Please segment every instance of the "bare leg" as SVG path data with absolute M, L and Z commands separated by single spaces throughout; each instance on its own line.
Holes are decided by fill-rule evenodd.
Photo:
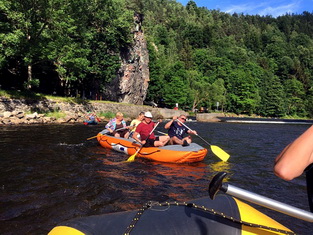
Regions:
M 192 141 L 191 137 L 189 136 L 187 137 L 185 137 L 182 141 L 182 143 L 185 139 L 189 145 Z
M 170 137 L 168 136 L 159 136 L 159 141 L 155 141 L 154 144 L 154 146 L 159 147 L 161 147 L 165 145 L 170 139 Z
M 124 138 L 128 139 L 130 134 L 129 132 L 126 132 L 124 136 Z
M 177 144 L 182 145 L 183 144 L 183 140 L 181 140 L 175 136 L 174 135 L 171 139 L 173 143 L 173 144 Z

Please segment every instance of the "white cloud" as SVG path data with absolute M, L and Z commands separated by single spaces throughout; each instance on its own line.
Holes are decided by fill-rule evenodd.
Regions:
M 222 11 L 229 13 L 242 13 L 246 14 L 253 15 L 257 14 L 262 16 L 267 15 L 271 15 L 274 17 L 288 13 L 298 12 L 300 5 L 301 1 L 297 0 L 290 3 L 290 1 L 280 1 L 276 1 L 272 2 L 270 1 L 259 3 L 258 4 L 253 2 L 245 3 L 237 5 L 231 5 L 227 8 L 226 9 L 222 9 Z
M 233 12 L 239 13 L 243 13 L 250 12 L 256 8 L 254 7 L 250 4 L 243 4 L 239 5 L 232 5 L 227 8 L 228 9 L 221 10 L 227 13 L 235 13 Z
M 261 10 L 260 10 L 258 14 L 261 15 L 272 15 L 274 17 L 278 17 L 276 16 L 287 14 L 285 13 L 290 13 L 297 12 L 298 8 L 298 4 L 296 1 L 295 3 L 291 3 L 287 5 L 282 5 L 275 7 L 268 7 Z

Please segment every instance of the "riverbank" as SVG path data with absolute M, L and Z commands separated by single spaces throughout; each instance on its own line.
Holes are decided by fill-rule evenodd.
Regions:
M 183 114 L 188 116 L 188 113 L 182 110 L 177 110 L 158 108 L 154 108 L 150 106 L 142 105 L 136 105 L 104 101 L 85 101 L 81 102 L 69 101 L 65 101 L 54 99 L 42 98 L 44 99 L 17 99 L 5 97 L 0 97 L 0 125 L 36 124 L 61 123 L 83 123 L 88 112 L 95 112 L 102 122 L 107 121 L 114 116 L 116 112 L 121 112 L 125 115 L 125 120 L 129 121 L 137 117 L 138 113 L 144 111 L 150 111 L 155 119 L 167 119 Z
M 162 108 L 155 108 L 151 106 L 143 105 L 136 105 L 124 103 L 119 103 L 107 101 L 98 101 L 82 100 L 70 98 L 57 98 L 59 97 L 48 98 L 43 96 L 35 98 L 26 98 L 22 97 L 16 98 L 10 98 L 6 96 L 0 96 L 0 125 L 38 124 L 61 123 L 83 123 L 88 112 L 92 112 L 96 113 L 100 120 L 100 122 L 106 122 L 115 116 L 115 112 L 122 112 L 126 121 L 129 121 L 137 117 L 138 113 L 143 112 L 150 111 L 155 119 L 170 119 L 174 116 L 184 115 L 189 116 L 189 113 L 182 110 L 178 110 Z M 257 116 L 253 116 L 237 115 L 229 113 L 197 113 L 193 119 L 200 122 L 235 122 L 250 123 L 254 122 L 259 123 L 269 122 L 267 123 L 282 122 L 284 123 L 297 122 L 298 125 L 301 122 L 306 123 L 313 123 L 313 120 L 282 119 L 264 118 Z

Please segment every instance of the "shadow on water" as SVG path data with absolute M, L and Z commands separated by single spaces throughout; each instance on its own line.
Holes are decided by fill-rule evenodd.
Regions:
M 301 177 L 291 182 L 285 182 L 275 176 L 272 170 L 274 159 L 281 150 L 309 126 L 303 125 L 241 124 L 211 123 L 201 123 L 193 122 L 188 125 L 199 132 L 197 133 L 209 142 L 220 147 L 231 155 L 229 162 L 222 162 L 210 152 L 203 162 L 188 164 L 175 164 L 152 162 L 140 158 L 131 163 L 124 163 L 127 157 L 123 154 L 104 149 L 98 145 L 96 139 L 86 140 L 100 132 L 103 126 L 63 125 L 13 126 L 1 127 L 0 138 L 1 161 L 0 170 L 1 174 L 0 183 L 0 234 L 45 234 L 60 222 L 73 218 L 139 208 L 148 201 L 161 201 L 173 200 L 186 201 L 206 196 L 210 179 L 219 171 L 226 171 L 228 183 L 297 207 L 308 210 L 304 178 Z M 311 234 L 312 228 L 311 224 L 264 208 L 253 206 L 300 234 Z M 192 140 L 205 147 L 201 139 L 194 137 Z M 163 132 L 162 127 L 158 129 Z

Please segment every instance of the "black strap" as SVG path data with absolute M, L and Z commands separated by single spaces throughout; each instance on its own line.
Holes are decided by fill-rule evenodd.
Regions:
M 311 164 L 305 169 L 306 175 L 307 191 L 309 204 L 310 208 L 310 211 L 313 212 L 313 164 Z

